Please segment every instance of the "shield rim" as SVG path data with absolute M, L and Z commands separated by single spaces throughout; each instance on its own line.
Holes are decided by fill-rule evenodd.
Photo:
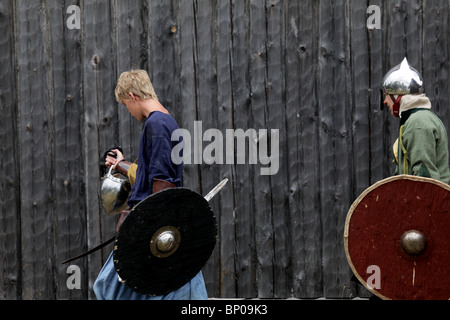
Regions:
M 353 214 L 355 210 L 367 195 L 371 193 L 374 190 L 385 184 L 400 180 L 408 180 L 412 181 L 429 183 L 437 185 L 449 191 L 450 193 L 450 186 L 440 181 L 435 179 L 417 176 L 409 175 L 397 175 L 379 181 L 372 185 L 362 192 L 360 196 L 354 201 L 349 210 L 346 218 L 344 230 L 344 244 L 346 257 L 349 264 L 353 273 L 364 287 L 372 293 L 378 297 L 384 300 L 393 300 L 385 296 L 379 292 L 371 288 L 364 279 L 360 276 L 355 267 L 350 256 L 349 251 L 348 242 L 350 222 Z

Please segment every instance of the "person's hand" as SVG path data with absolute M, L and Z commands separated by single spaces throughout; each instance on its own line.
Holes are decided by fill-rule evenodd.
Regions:
M 112 165 L 114 170 L 115 168 L 116 170 L 116 166 L 119 162 L 124 160 L 124 156 L 123 155 L 118 149 L 113 149 L 115 150 L 111 150 L 107 155 L 105 161 L 105 166 L 109 169 Z

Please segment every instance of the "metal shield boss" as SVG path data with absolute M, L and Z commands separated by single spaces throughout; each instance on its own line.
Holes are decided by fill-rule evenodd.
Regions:
M 450 300 L 450 235 L 450 186 L 436 180 L 414 176 L 402 175 L 382 180 L 364 191 L 351 207 L 347 216 L 344 235 L 345 249 L 348 262 L 354 274 L 367 289 L 382 299 L 403 300 Z
M 167 294 L 181 287 L 188 282 L 200 272 L 214 250 L 217 238 L 217 226 L 216 219 L 206 199 L 197 193 L 185 188 L 171 188 L 153 194 L 135 206 L 130 212 L 120 227 L 116 237 L 113 255 L 115 267 L 121 281 L 138 293 L 154 296 Z

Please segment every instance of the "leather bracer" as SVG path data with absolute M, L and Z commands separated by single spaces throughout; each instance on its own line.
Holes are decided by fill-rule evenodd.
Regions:
M 157 179 L 153 179 L 153 184 L 152 189 L 153 193 L 156 193 L 163 190 L 170 188 L 174 188 L 176 187 L 175 184 L 169 182 L 164 180 Z
M 128 170 L 130 169 L 131 163 L 123 160 L 116 164 L 116 165 L 115 169 L 126 176 L 128 175 Z

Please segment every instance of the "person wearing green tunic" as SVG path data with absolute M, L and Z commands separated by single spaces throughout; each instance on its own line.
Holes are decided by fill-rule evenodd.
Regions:
M 422 77 L 415 69 L 411 67 L 405 57 L 402 63 L 389 71 L 384 78 L 382 89 L 384 97 L 384 105 L 388 106 L 390 111 L 393 116 L 400 118 L 400 128 L 399 137 L 393 148 L 396 166 L 396 174 L 412 175 L 435 179 L 450 184 L 448 138 L 446 129 L 442 121 L 432 110 L 431 102 L 425 93 Z

